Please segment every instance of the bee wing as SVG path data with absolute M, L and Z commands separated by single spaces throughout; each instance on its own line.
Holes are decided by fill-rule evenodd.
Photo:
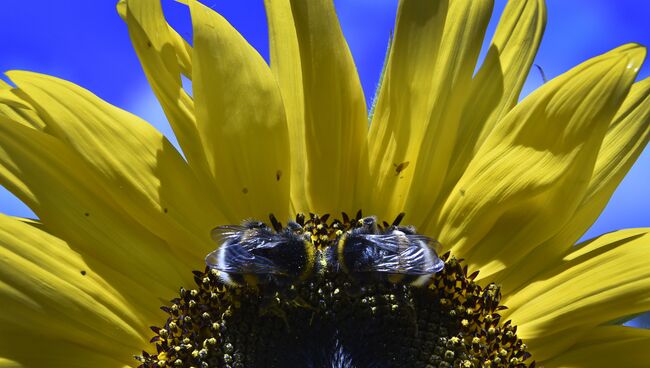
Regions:
M 277 246 L 278 240 L 278 235 L 264 228 L 249 228 L 244 226 L 232 225 L 215 227 L 211 232 L 212 239 L 220 246 L 228 242 L 239 243 L 246 249 L 252 250 L 256 249 L 271 248 Z
M 357 235 L 363 246 L 360 250 L 363 254 L 356 257 L 362 261 L 352 265 L 351 272 L 375 272 L 391 274 L 418 275 L 434 274 L 442 270 L 444 263 L 437 255 L 433 247 L 434 242 L 430 238 L 417 234 L 389 233 L 387 234 L 365 234 Z
M 272 274 L 281 275 L 286 273 L 285 269 L 272 260 L 262 254 L 266 251 L 276 247 L 281 244 L 282 240 L 277 235 L 267 231 L 255 229 L 255 230 L 241 226 L 230 226 L 221 226 L 213 229 L 211 233 L 212 239 L 216 241 L 219 245 L 217 249 L 209 254 L 205 260 L 207 265 L 222 272 L 244 274 Z
M 220 245 L 233 240 L 240 237 L 246 229 L 242 226 L 232 225 L 228 225 L 224 226 L 220 226 L 215 228 L 211 231 L 211 237 L 214 241 Z
M 266 257 L 254 254 L 239 244 L 233 243 L 226 243 L 220 248 L 208 254 L 205 260 L 208 266 L 221 272 L 243 274 L 285 274 L 285 270 L 281 269 L 276 263 Z

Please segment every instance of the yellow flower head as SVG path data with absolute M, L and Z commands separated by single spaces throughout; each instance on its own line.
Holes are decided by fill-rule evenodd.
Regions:
M 0 216 L 0 367 L 325 367 L 532 367 L 646 367 L 650 358 L 650 331 L 619 326 L 615 323 L 650 309 L 650 236 L 647 229 L 622 230 L 573 246 L 595 219 L 650 138 L 650 79 L 634 82 L 646 48 L 628 43 L 587 61 L 547 83 L 518 104 L 518 98 L 546 25 L 543 0 L 509 1 L 483 64 L 474 72 L 492 7 L 492 1 L 401 0 L 389 53 L 370 120 L 359 79 L 330 0 L 265 0 L 270 32 L 270 67 L 225 19 L 197 1 L 186 0 L 192 17 L 193 41 L 190 45 L 167 24 L 157 0 L 123 0 L 117 5 L 149 81 L 172 126 L 184 155 L 148 123 L 103 101 L 77 85 L 49 76 L 19 70 L 7 73 L 14 86 L 0 81 L 0 182 L 33 210 L 39 221 Z M 183 89 L 181 75 L 192 81 L 192 96 Z

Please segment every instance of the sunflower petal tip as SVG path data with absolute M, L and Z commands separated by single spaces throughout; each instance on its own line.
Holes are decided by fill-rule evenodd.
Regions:
M 9 70 L 4 72 L 4 74 L 12 83 L 16 84 L 16 80 L 20 78 L 23 74 L 24 75 L 29 72 L 23 70 L 19 70 L 13 69 L 15 70 Z
M 629 43 L 618 47 L 619 51 L 628 58 L 628 62 L 627 69 L 633 69 L 636 73 L 644 61 L 647 53 L 647 49 L 644 45 L 637 43 Z
M 126 0 L 119 0 L 116 5 L 116 9 L 118 14 L 122 20 L 125 20 L 126 18 L 127 4 Z
M 22 76 L 33 74 L 37 75 L 41 73 L 39 73 L 28 71 L 26 70 L 15 69 L 4 72 L 6 73 L 4 74 L 10 79 L 20 78 Z
M 633 44 L 637 46 L 630 50 L 628 54 L 628 58 L 627 69 L 636 75 L 639 71 L 645 60 L 647 53 L 646 47 L 639 44 Z
M 633 83 L 645 59 L 647 50 L 646 47 L 637 43 L 628 43 L 618 47 L 603 55 L 602 61 L 608 63 L 612 66 L 616 65 L 616 70 L 626 76 L 626 79 L 630 85 Z

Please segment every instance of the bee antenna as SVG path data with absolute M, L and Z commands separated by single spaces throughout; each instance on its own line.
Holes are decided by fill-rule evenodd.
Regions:
M 362 217 L 362 211 L 360 208 L 356 214 L 356 220 L 360 220 Z
M 323 215 L 322 215 L 320 219 L 322 223 L 323 222 L 324 223 L 329 219 L 330 215 L 329 214 L 325 214 Z
M 270 221 L 275 231 L 277 232 L 281 231 L 283 227 L 281 223 L 282 222 L 279 222 L 275 216 L 271 213 L 269 216 Z
M 392 224 L 392 226 L 398 226 L 404 218 L 405 214 L 404 212 L 400 212 L 395 219 Z

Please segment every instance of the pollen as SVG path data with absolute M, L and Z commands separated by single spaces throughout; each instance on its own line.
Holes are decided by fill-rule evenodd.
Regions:
M 517 328 L 509 321 L 502 321 L 499 312 L 506 308 L 500 304 L 501 294 L 498 285 L 490 284 L 483 287 L 474 281 L 477 273 L 469 274 L 462 262 L 448 253 L 440 257 L 445 263 L 444 270 L 433 275 L 430 284 L 420 287 L 397 283 L 360 281 L 333 269 L 282 288 L 235 286 L 224 285 L 215 270 L 194 271 L 195 286 L 191 289 L 181 288 L 178 296 L 161 308 L 169 317 L 160 327 L 153 327 L 152 349 L 137 356 L 141 368 L 182 367 L 206 368 L 211 367 L 326 367 L 335 362 L 351 362 L 340 367 L 468 367 L 535 367 L 525 345 L 517 336 Z M 329 222 L 328 216 L 311 215 L 309 219 L 298 217 L 297 221 L 311 236 L 317 246 L 325 246 L 326 238 L 332 239 L 351 228 L 358 220 L 344 215 L 342 219 Z

